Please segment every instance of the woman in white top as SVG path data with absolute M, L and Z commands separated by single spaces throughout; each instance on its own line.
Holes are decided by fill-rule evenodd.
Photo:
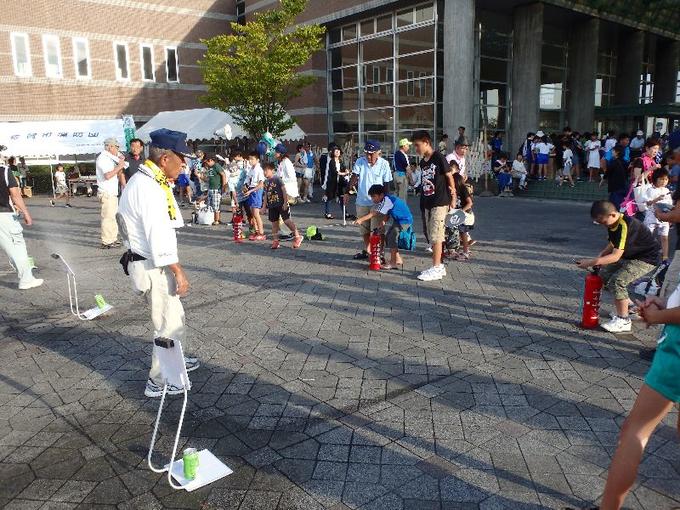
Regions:
M 600 167 L 600 151 L 601 143 L 598 139 L 598 133 L 595 132 L 590 134 L 590 140 L 585 145 L 585 150 L 587 154 L 587 161 L 589 173 L 589 182 L 594 182 L 596 173 L 599 173 Z

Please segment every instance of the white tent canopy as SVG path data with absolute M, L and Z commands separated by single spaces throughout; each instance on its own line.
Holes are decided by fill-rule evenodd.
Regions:
M 101 152 L 104 147 L 103 143 L 106 138 L 115 137 L 124 148 L 125 144 L 123 119 L 113 119 L 111 120 L 82 120 L 11 122 L 0 123 L 0 144 L 7 147 L 5 154 L 17 156 L 23 156 L 31 159 L 67 155 L 91 154 Z
M 189 140 L 207 140 L 215 138 L 230 139 L 238 137 L 244 137 L 249 136 L 241 127 L 237 125 L 229 114 L 215 109 L 204 108 L 202 109 L 195 109 L 160 112 L 153 117 L 137 131 L 137 136 L 146 142 L 150 140 L 149 133 L 157 129 L 163 128 L 185 132 Z M 281 140 L 297 140 L 304 139 L 306 133 L 296 124 L 284 133 Z

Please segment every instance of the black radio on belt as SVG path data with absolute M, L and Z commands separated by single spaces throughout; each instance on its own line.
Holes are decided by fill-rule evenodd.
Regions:
M 130 250 L 127 250 L 120 259 L 119 262 L 123 268 L 125 275 L 129 276 L 128 266 L 130 262 L 138 261 L 142 261 L 147 259 L 140 255 L 134 253 Z
M 157 346 L 164 348 L 169 349 L 174 347 L 174 342 L 172 339 L 161 337 L 159 337 L 154 339 L 154 344 Z

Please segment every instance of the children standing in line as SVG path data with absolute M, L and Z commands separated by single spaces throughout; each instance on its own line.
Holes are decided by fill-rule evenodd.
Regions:
M 669 234 L 670 224 L 666 221 L 661 221 L 656 217 L 655 212 L 656 208 L 666 207 L 665 213 L 673 207 L 673 203 L 670 190 L 667 187 L 669 180 L 669 174 L 667 170 L 662 168 L 657 168 L 652 175 L 652 185 L 646 192 L 645 197 L 647 208 L 645 214 L 644 224 L 649 229 L 652 234 L 659 236 L 662 250 L 662 261 L 668 264 L 669 252 Z
M 357 225 L 370 220 L 375 216 L 382 215 L 386 218 L 382 220 L 383 228 L 388 216 L 392 219 L 392 223 L 385 233 L 385 245 L 390 251 L 390 262 L 381 266 L 382 269 L 399 269 L 398 266 L 403 266 L 403 261 L 398 250 L 398 241 L 401 232 L 409 229 L 413 223 L 413 217 L 406 202 L 394 195 L 385 195 L 383 185 L 373 185 L 368 191 L 369 196 L 376 207 L 367 214 L 358 218 L 353 224 Z
M 515 160 L 513 161 L 511 173 L 512 177 L 519 180 L 519 189 L 523 190 L 527 190 L 526 180 L 527 174 L 527 170 L 522 153 L 518 153 Z
M 55 195 L 54 199 L 50 200 L 51 206 L 54 207 L 56 203 L 56 200 L 65 199 L 65 207 L 72 207 L 70 204 L 70 195 L 67 183 L 66 176 L 63 165 L 59 163 L 56 167 L 56 170 L 54 174 L 55 188 Z
M 569 182 L 570 187 L 574 187 L 574 183 L 572 177 L 572 171 L 574 156 L 572 149 L 570 148 L 571 144 L 567 141 L 563 141 L 562 144 L 563 151 L 562 155 L 563 165 L 562 174 L 559 179 L 559 186 L 561 186 L 565 180 Z
M 554 145 L 548 142 L 547 136 L 543 135 L 535 145 L 534 150 L 536 154 L 536 161 L 538 165 L 538 180 L 545 180 L 547 175 L 547 170 L 550 157 L 550 152 L 554 149 Z
M 303 239 L 290 217 L 290 207 L 285 185 L 280 177 L 275 174 L 275 167 L 273 163 L 268 162 L 264 164 L 263 172 L 266 180 L 264 184 L 264 201 L 263 208 L 268 210 L 268 217 L 272 225 L 272 242 L 271 249 L 277 249 L 280 247 L 279 234 L 279 222 L 282 220 L 287 227 L 294 233 L 294 237 L 293 248 L 299 248 Z
M 260 208 L 262 208 L 263 202 L 264 175 L 259 160 L 259 155 L 255 150 L 248 155 L 249 166 L 248 172 L 245 183 L 247 190 L 244 194 L 247 199 L 247 204 L 252 216 L 252 221 L 255 232 L 249 236 L 249 240 L 254 241 L 260 241 L 266 239 L 263 228 L 263 223 L 260 214 Z
M 600 171 L 600 152 L 601 144 L 598 138 L 598 133 L 595 132 L 590 134 L 590 140 L 586 142 L 585 149 L 587 156 L 587 163 L 589 175 L 589 182 L 594 182 L 596 176 Z

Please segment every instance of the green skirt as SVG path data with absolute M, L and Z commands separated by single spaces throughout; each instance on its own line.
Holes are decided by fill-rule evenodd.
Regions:
M 680 326 L 676 325 L 666 325 L 658 342 L 657 349 L 651 366 L 644 380 L 647 385 L 669 400 L 675 402 L 680 402 Z

